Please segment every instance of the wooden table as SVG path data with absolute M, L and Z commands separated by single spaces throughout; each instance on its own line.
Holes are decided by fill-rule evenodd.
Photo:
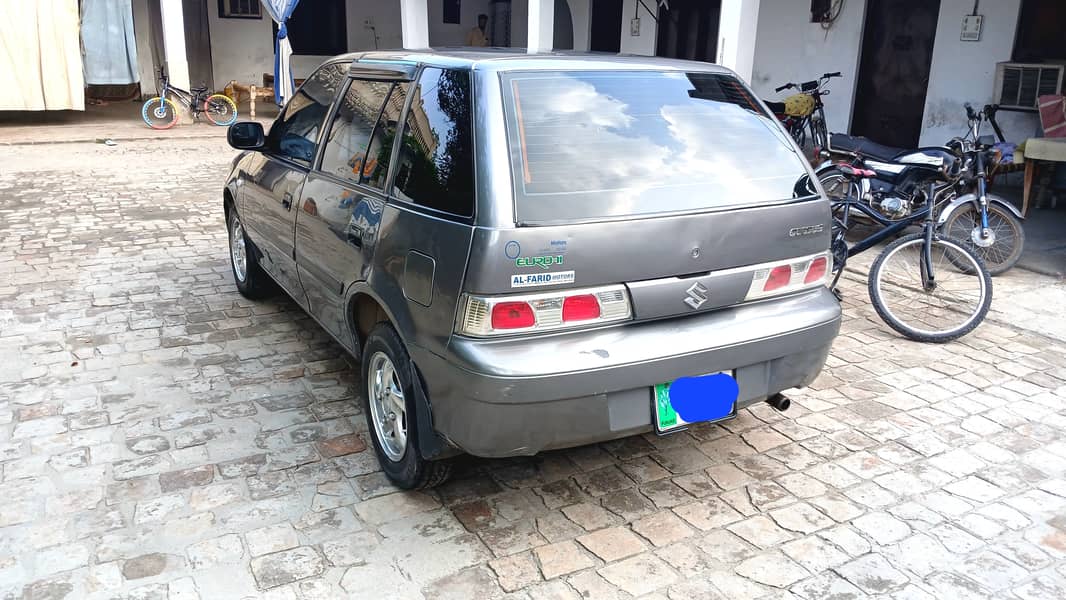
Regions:
M 1066 163 L 1066 138 L 1029 138 L 1024 145 L 1024 149 L 1015 152 L 1015 163 L 1024 162 L 1025 167 L 1022 210 L 1023 216 L 1027 216 L 1030 202 L 1031 187 L 1038 171 L 1043 168 L 1042 162 L 1050 163 L 1050 168 L 1045 172 L 1041 182 L 1041 189 L 1037 199 L 1038 205 L 1053 178 L 1054 172 L 1059 163 Z

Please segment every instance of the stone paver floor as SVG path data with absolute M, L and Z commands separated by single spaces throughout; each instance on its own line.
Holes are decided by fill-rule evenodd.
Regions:
M 478 598 L 967 598 L 1066 599 L 1066 342 L 1041 334 L 1041 323 L 1011 324 L 1010 289 L 1040 290 L 1049 282 L 1019 272 L 997 281 L 996 318 L 962 341 L 943 346 L 917 345 L 894 336 L 873 314 L 861 283 L 846 284 L 846 322 L 826 370 L 812 388 L 794 393 L 793 409 L 783 415 L 759 405 L 731 422 L 663 438 L 650 435 L 517 460 L 459 459 L 455 480 L 433 492 L 400 494 L 388 486 L 365 442 L 365 424 L 356 403 L 351 361 L 306 315 L 283 298 L 252 304 L 236 294 L 227 264 L 219 191 L 231 153 L 219 140 L 123 143 L 113 148 L 73 144 L 0 150 L 0 598 Z M 1061 331 L 1062 308 L 1048 311 L 1047 331 Z

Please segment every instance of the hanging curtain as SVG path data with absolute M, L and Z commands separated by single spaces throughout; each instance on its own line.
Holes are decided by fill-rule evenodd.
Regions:
M 81 37 L 84 50 L 84 82 L 91 85 L 119 85 L 139 82 L 139 72 L 131 0 L 81 0 Z
M 287 36 L 286 22 L 300 0 L 261 0 L 261 4 L 278 26 L 275 48 L 274 85 L 275 101 L 280 107 L 290 97 L 295 86 L 291 71 L 291 62 L 292 48 Z
M 84 110 L 84 93 L 79 31 L 78 5 L 76 0 L 0 0 L 0 13 L 3 17 L 3 24 L 0 28 L 0 110 L 58 110 L 65 109 Z

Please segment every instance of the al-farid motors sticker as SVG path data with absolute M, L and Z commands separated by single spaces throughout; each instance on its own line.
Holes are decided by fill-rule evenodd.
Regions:
M 510 277 L 511 283 L 511 288 L 520 288 L 567 284 L 575 282 L 575 271 L 566 271 L 542 273 L 514 274 Z

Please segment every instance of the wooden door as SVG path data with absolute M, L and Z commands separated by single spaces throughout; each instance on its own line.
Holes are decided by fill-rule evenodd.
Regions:
M 868 0 L 851 133 L 868 137 L 879 143 L 897 147 L 910 148 L 917 146 L 921 130 L 940 4 L 940 0 Z

